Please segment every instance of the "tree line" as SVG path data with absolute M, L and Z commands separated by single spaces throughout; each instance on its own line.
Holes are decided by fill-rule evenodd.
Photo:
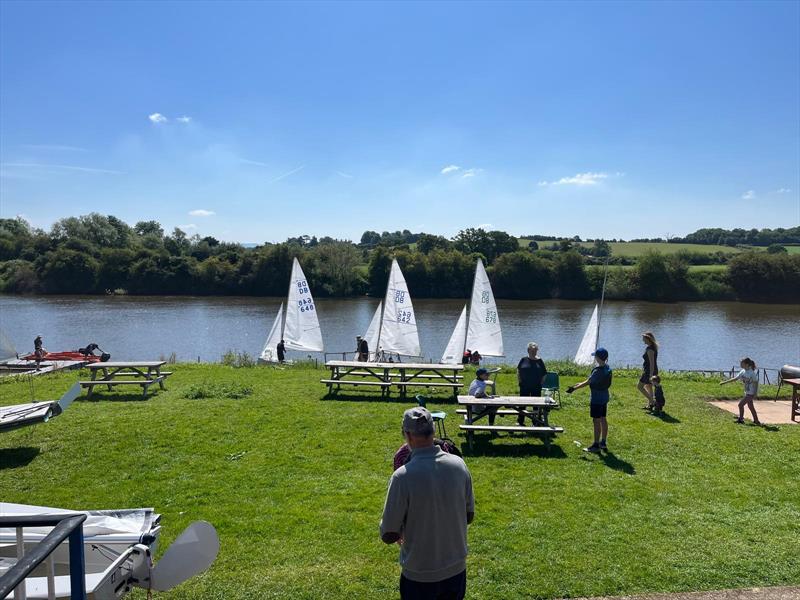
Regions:
M 266 244 L 252 248 L 187 233 L 177 228 L 167 235 L 156 221 L 142 221 L 130 226 L 116 217 L 93 214 L 59 220 L 48 232 L 30 227 L 23 219 L 0 219 L 0 291 L 10 293 L 81 294 L 119 293 L 142 294 L 255 295 L 285 295 L 293 257 L 298 256 L 317 297 L 343 297 L 367 294 L 382 297 L 392 258 L 398 258 L 413 296 L 435 298 L 468 298 L 477 258 L 484 259 L 497 297 L 520 299 L 557 298 L 583 299 L 599 297 L 604 273 L 602 266 L 611 250 L 606 242 L 597 239 L 589 249 L 565 239 L 549 246 L 544 239 L 521 248 L 518 239 L 504 232 L 465 228 L 452 238 L 428 234 L 366 232 L 359 243 L 327 237 L 300 236 L 277 244 Z M 671 254 L 648 253 L 631 266 L 612 266 L 608 272 L 607 297 L 661 301 L 705 299 L 736 299 L 752 301 L 795 301 L 800 295 L 800 255 L 743 252 L 730 260 L 727 271 L 691 271 L 692 253 Z

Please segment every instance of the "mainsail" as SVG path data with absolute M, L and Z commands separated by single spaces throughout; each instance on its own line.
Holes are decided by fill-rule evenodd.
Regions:
M 478 259 L 474 278 L 469 314 L 469 321 L 466 341 L 465 345 L 473 351 L 477 350 L 481 356 L 504 356 L 503 343 L 500 323 L 496 304 L 489 279 L 481 259 Z
M 283 304 L 282 302 L 274 320 L 264 347 L 260 356 L 261 360 L 268 362 L 277 362 L 277 345 L 281 339 L 281 334 L 283 319 Z
M 378 344 L 386 352 L 409 356 L 421 356 L 421 351 L 414 311 L 407 285 L 396 259 L 393 258 L 385 300 Z
M 13 344 L 0 328 L 0 362 L 4 362 L 13 359 L 17 358 L 17 352 Z
M 579 365 L 589 366 L 594 363 L 593 353 L 597 348 L 599 332 L 599 322 L 598 305 L 595 305 L 590 321 L 574 359 L 574 362 Z
M 377 356 L 378 351 L 378 342 L 380 333 L 381 317 L 383 303 L 381 300 L 371 320 L 367 330 L 363 337 L 367 341 L 370 352 Z
M 457 364 L 461 363 L 466 342 L 467 334 L 467 308 L 465 304 L 441 359 L 441 364 Z
M 314 301 L 308 283 L 297 258 L 294 258 L 290 281 L 283 338 L 287 349 L 323 352 L 323 341 Z

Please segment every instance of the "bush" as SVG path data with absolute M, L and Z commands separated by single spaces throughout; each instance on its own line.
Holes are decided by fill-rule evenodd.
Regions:
M 256 366 L 256 360 L 246 352 L 239 353 L 229 349 L 222 355 L 221 363 L 224 365 L 236 368 L 246 367 L 245 368 Z
M 245 398 L 251 395 L 253 391 L 251 387 L 233 382 L 210 382 L 206 381 L 199 384 L 192 385 L 183 393 L 183 397 L 187 399 L 208 399 L 212 398 L 227 399 L 240 399 Z
M 731 284 L 739 299 L 747 301 L 782 302 L 796 302 L 800 295 L 800 255 L 772 254 L 750 252 L 738 255 L 731 260 L 729 266 L 729 273 Z

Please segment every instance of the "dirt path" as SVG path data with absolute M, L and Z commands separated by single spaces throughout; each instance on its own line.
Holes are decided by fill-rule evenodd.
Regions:
M 769 588 L 759 588 L 705 592 L 669 593 L 615 597 L 599 597 L 580 599 L 578 600 L 800 600 L 800 587 L 773 587 Z

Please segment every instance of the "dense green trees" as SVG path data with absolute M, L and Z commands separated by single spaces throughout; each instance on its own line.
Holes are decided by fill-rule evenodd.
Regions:
M 483 258 L 498 298 L 530 299 L 551 297 L 575 299 L 599 297 L 604 271 L 598 259 L 610 250 L 606 241 L 596 240 L 592 249 L 574 244 L 575 240 L 546 241 L 547 249 L 539 249 L 535 242 L 521 249 L 517 239 L 501 231 L 465 229 L 451 239 L 431 234 L 413 234 L 407 230 L 390 233 L 364 232 L 360 244 L 324 237 L 298 236 L 283 243 L 247 248 L 208 237 L 192 236 L 177 228 L 167 235 L 157 221 L 142 221 L 131 227 L 115 217 L 93 214 L 59 220 L 48 233 L 32 228 L 22 219 L 0 219 L 0 291 L 14 293 L 48 293 L 93 294 L 123 290 L 132 294 L 206 294 L 285 295 L 293 258 L 297 255 L 317 296 L 383 295 L 392 258 L 398 259 L 414 297 L 465 298 L 470 295 L 476 259 Z M 781 246 L 769 252 L 743 253 L 730 260 L 730 270 L 689 270 L 704 257 L 684 251 L 672 255 L 646 254 L 633 266 L 609 268 L 607 291 L 608 298 L 668 301 L 691 299 L 731 299 L 796 302 L 800 295 L 800 255 L 788 255 Z M 753 230 L 752 238 L 767 239 L 769 235 Z M 794 230 L 774 230 L 785 237 Z

